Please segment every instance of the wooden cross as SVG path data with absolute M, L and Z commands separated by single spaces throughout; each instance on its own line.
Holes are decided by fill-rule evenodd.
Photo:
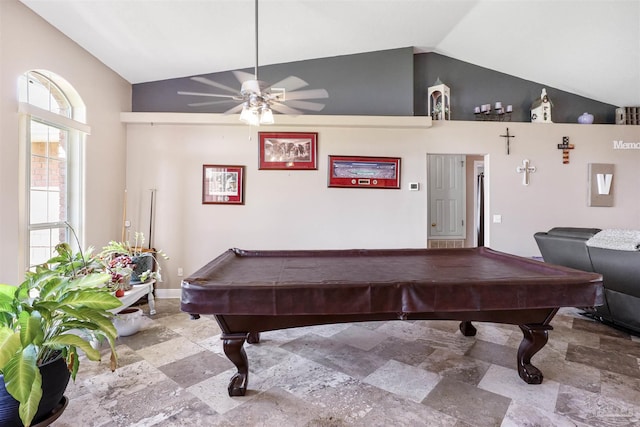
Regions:
M 557 148 L 562 150 L 563 158 L 562 164 L 568 164 L 569 162 L 569 150 L 571 150 L 575 148 L 574 144 L 569 144 L 569 137 L 565 136 L 564 135 L 562 144 L 557 144 Z
M 524 173 L 523 178 L 523 185 L 529 185 L 529 179 L 530 173 L 532 173 L 536 171 L 536 167 L 532 166 L 530 166 L 530 162 L 528 159 L 524 159 L 522 163 L 522 166 L 518 166 L 515 170 L 519 173 Z
M 509 128 L 506 128 L 506 134 L 504 135 L 500 135 L 501 137 L 505 137 L 506 139 L 506 145 L 507 155 L 511 154 L 510 153 L 510 138 L 515 138 L 515 136 L 509 134 Z

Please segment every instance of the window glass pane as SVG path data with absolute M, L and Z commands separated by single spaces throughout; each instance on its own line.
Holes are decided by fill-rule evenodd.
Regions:
M 56 222 L 66 220 L 66 202 L 65 198 L 66 190 L 66 161 L 51 159 L 49 163 L 49 222 Z
M 48 208 L 47 191 L 42 191 L 32 189 L 30 192 L 30 224 L 41 224 L 47 222 L 48 212 Z
M 56 245 L 66 240 L 66 230 L 63 228 L 51 228 L 53 229 L 34 230 L 30 232 L 30 266 L 41 264 L 49 260 L 52 256 Z
M 28 76 L 27 98 L 29 103 L 38 107 L 66 117 L 72 117 L 72 111 L 70 102 L 59 87 L 46 77 L 36 72 L 30 72 Z
M 28 102 L 33 105 L 48 111 L 49 109 L 49 91 L 48 87 L 42 84 L 39 80 L 35 78 L 31 75 L 29 75 L 28 86 Z
M 31 146 L 30 185 L 30 224 L 38 224 L 65 221 L 67 217 L 67 202 L 66 198 L 67 186 L 67 174 L 66 143 L 68 132 L 32 120 L 31 125 Z

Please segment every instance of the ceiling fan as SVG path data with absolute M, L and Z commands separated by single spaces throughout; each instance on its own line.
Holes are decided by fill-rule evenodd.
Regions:
M 295 76 L 290 76 L 272 85 L 268 85 L 264 82 L 258 79 L 258 0 L 255 0 L 255 60 L 254 75 L 241 71 L 232 71 L 236 78 L 241 84 L 240 91 L 202 76 L 191 77 L 191 80 L 229 92 L 229 94 L 222 94 L 199 92 L 178 91 L 178 95 L 183 95 L 222 98 L 228 98 L 223 100 L 199 102 L 187 104 L 191 107 L 200 107 L 229 102 L 239 102 L 239 104 L 224 112 L 224 114 L 231 114 L 240 112 L 240 120 L 251 125 L 268 124 L 274 123 L 273 111 L 285 114 L 298 115 L 304 113 L 300 110 L 320 111 L 324 108 L 324 104 L 304 100 L 328 98 L 328 92 L 324 89 L 298 90 L 308 86 L 307 82 Z

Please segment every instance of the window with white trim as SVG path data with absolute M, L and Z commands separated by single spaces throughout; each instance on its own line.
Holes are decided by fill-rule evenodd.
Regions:
M 71 234 L 70 226 L 75 230 L 82 245 L 83 225 L 83 147 L 88 128 L 84 123 L 85 108 L 78 94 L 64 79 L 50 72 L 32 70 L 21 76 L 19 84 L 20 107 L 24 158 L 24 180 L 25 196 L 22 204 L 24 226 L 21 230 L 25 249 L 24 258 L 25 268 L 47 261 L 53 254 L 56 245 L 67 241 L 75 247 L 76 240 Z

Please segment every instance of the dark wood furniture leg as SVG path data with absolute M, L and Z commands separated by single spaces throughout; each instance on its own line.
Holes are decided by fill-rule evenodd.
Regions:
M 526 325 L 518 325 L 523 333 L 523 339 L 518 349 L 517 358 L 517 363 L 519 376 L 528 384 L 540 384 L 543 379 L 543 373 L 531 363 L 531 357 L 544 347 L 548 340 L 548 331 L 554 328 L 550 325 Z
M 247 342 L 250 344 L 258 344 L 260 341 L 260 333 L 258 332 L 249 332 L 247 335 Z
M 472 325 L 471 321 L 463 321 L 459 324 L 459 328 L 461 332 L 464 336 L 475 336 L 477 332 L 477 329 Z
M 247 337 L 246 333 L 241 334 L 223 334 L 222 336 L 224 353 L 228 358 L 237 368 L 237 373 L 232 376 L 228 386 L 228 392 L 229 396 L 244 396 L 246 392 L 248 381 L 248 360 L 243 345 Z

